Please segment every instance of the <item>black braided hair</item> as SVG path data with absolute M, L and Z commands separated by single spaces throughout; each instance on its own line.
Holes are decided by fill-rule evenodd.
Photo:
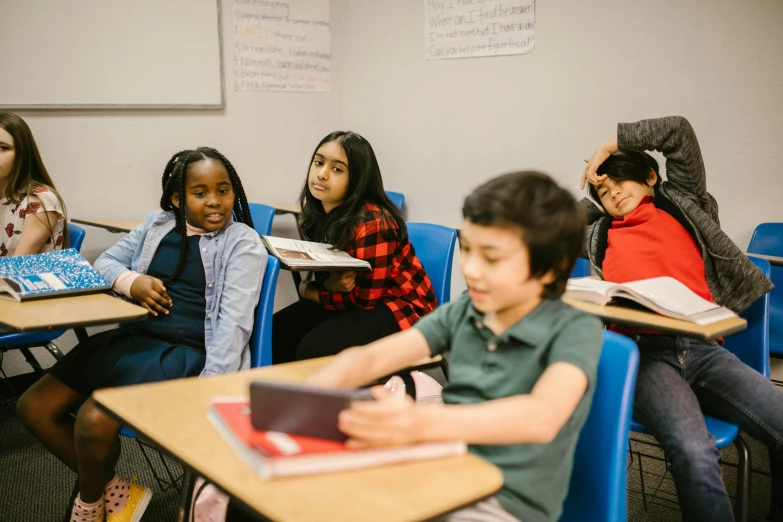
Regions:
M 187 232 L 185 212 L 185 195 L 186 173 L 190 164 L 210 158 L 222 162 L 229 176 L 235 196 L 233 211 L 235 220 L 253 228 L 253 224 L 245 193 L 238 174 L 228 159 L 215 149 L 207 147 L 200 147 L 194 150 L 183 150 L 173 155 L 166 165 L 162 178 L 162 193 L 160 204 L 161 210 L 174 212 L 176 219 L 175 229 L 181 236 L 180 252 L 177 265 L 173 273 L 164 281 L 165 285 L 176 279 L 180 273 L 183 266 L 187 249 Z M 175 207 L 171 198 L 176 194 L 180 203 L 180 208 Z

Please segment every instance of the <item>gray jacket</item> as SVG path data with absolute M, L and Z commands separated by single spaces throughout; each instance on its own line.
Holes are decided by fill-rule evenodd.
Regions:
M 205 290 L 206 306 L 204 321 L 205 331 L 206 361 L 201 376 L 222 374 L 250 368 L 249 342 L 254 322 L 254 313 L 259 299 L 262 281 L 267 262 L 267 254 L 258 235 L 252 228 L 233 220 L 220 230 L 202 235 L 199 241 L 207 285 Z M 119 275 L 130 270 L 145 274 L 163 237 L 175 228 L 175 218 L 172 212 L 157 211 L 149 214 L 143 224 L 135 229 L 99 257 L 94 264 L 95 269 L 112 285 Z
M 697 241 L 704 261 L 706 280 L 713 297 L 717 303 L 739 313 L 773 288 L 772 284 L 720 228 L 717 201 L 707 192 L 705 169 L 697 138 L 689 122 L 683 117 L 674 116 L 617 125 L 618 148 L 622 151 L 639 150 L 658 150 L 665 156 L 667 180 L 656 187 L 655 206 L 670 214 L 682 224 Z M 587 212 L 589 226 L 585 248 L 587 256 L 597 274 L 603 278 L 602 267 L 607 245 L 607 234 L 613 220 L 592 199 L 584 198 L 580 202 Z

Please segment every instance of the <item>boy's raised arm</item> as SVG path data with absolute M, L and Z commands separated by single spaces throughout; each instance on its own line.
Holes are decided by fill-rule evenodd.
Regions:
M 317 386 L 332 388 L 353 388 L 373 381 L 409 366 L 414 362 L 429 356 L 430 352 L 428 344 L 423 334 L 417 328 L 410 328 L 364 346 L 350 348 L 339 353 L 333 361 L 309 379 L 308 383 Z
M 679 190 L 693 196 L 702 208 L 709 210 L 709 199 L 707 193 L 705 167 L 696 135 L 688 120 L 680 116 L 671 116 L 662 118 L 643 120 L 631 123 L 619 123 L 617 132 L 619 150 L 658 150 L 666 157 L 666 170 L 668 182 Z

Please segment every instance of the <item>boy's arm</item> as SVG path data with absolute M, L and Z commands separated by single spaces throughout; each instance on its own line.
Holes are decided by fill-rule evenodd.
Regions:
M 341 412 L 338 427 L 351 438 L 354 447 L 399 445 L 417 442 L 459 439 L 472 444 L 517 444 L 524 443 L 545 444 L 551 442 L 572 415 L 588 386 L 588 377 L 578 366 L 565 362 L 557 362 L 548 367 L 541 376 L 530 393 L 473 404 L 444 406 L 439 408 L 417 407 L 407 398 L 384 396 L 378 400 L 357 402 L 348 410 Z
M 671 116 L 662 118 L 643 120 L 631 123 L 619 123 L 617 130 L 618 145 L 620 150 L 658 150 L 666 157 L 666 170 L 668 182 L 678 190 L 694 197 L 703 209 L 710 210 L 710 204 L 706 186 L 706 173 L 700 148 L 694 131 L 687 119 L 680 116 Z
M 350 348 L 339 353 L 332 362 L 310 378 L 308 382 L 313 385 L 331 388 L 355 388 L 409 366 L 414 362 L 430 355 L 430 349 L 424 336 L 417 328 L 411 328 L 383 338 L 366 346 Z

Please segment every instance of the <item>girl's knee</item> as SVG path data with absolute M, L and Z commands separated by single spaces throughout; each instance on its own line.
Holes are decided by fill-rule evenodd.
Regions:
M 45 401 L 41 401 L 35 390 L 31 388 L 25 391 L 18 400 L 16 407 L 18 416 L 23 423 L 29 429 L 37 425 L 40 420 L 46 417 L 46 409 L 47 405 Z
M 111 439 L 117 436 L 120 426 L 90 400 L 82 406 L 77 415 L 75 427 L 75 437 L 78 443 L 88 443 Z

